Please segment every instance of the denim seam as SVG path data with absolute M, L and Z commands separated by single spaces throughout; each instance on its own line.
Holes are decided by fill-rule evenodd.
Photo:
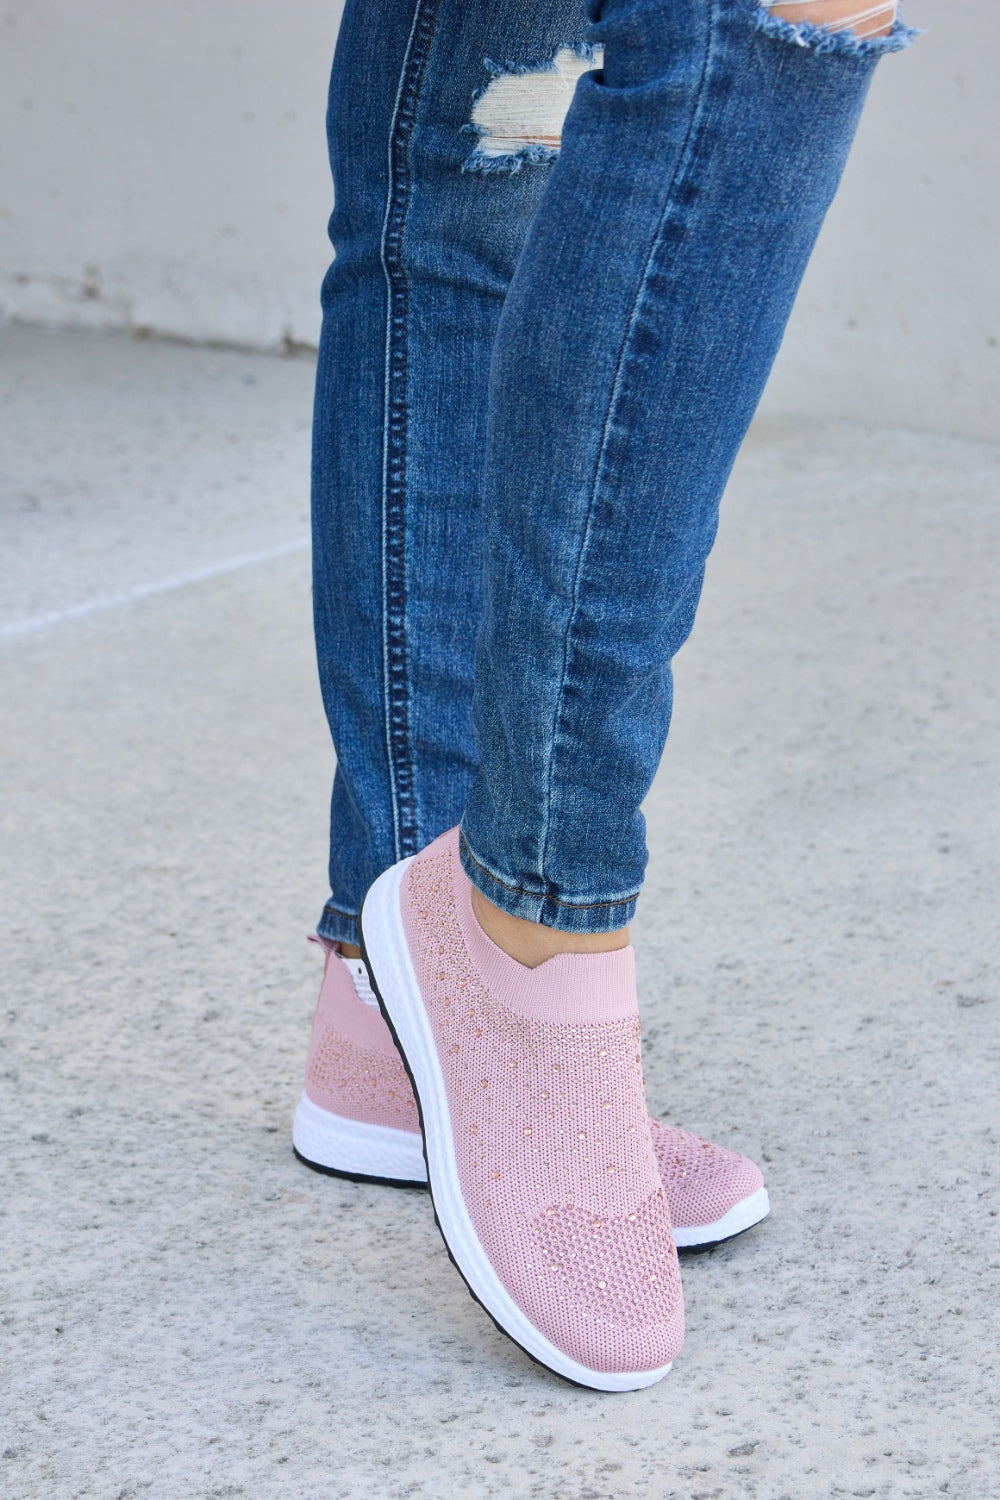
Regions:
M 400 78 L 389 137 L 388 188 L 380 247 L 381 260 L 387 286 L 383 437 L 382 520 L 383 687 L 385 698 L 386 751 L 392 806 L 395 859 L 418 852 L 414 790 L 414 774 L 409 731 L 409 681 L 406 642 L 406 477 L 407 421 L 406 417 L 408 288 L 402 257 L 402 241 L 410 200 L 409 147 L 426 60 L 436 20 L 438 0 L 417 0 Z
M 578 615 L 582 573 L 591 535 L 593 513 L 602 480 L 609 437 L 622 387 L 627 353 L 656 256 L 678 187 L 683 180 L 691 158 L 691 143 L 700 122 L 714 34 L 714 8 L 709 4 L 703 62 L 689 127 L 679 155 L 677 167 L 666 193 L 662 213 L 646 259 L 617 357 L 613 382 L 596 459 L 583 536 L 574 577 L 571 605 L 564 646 L 563 666 L 553 715 L 551 736 L 552 750 L 549 761 L 546 795 L 546 821 L 540 865 L 544 876 L 548 853 L 554 768 L 563 736 L 559 732 L 570 669 L 573 628 Z
M 464 833 L 460 828 L 459 833 L 460 839 L 470 861 L 495 884 L 512 893 L 573 910 L 593 910 L 631 904 L 638 899 L 638 892 L 625 897 L 595 902 L 571 902 L 557 897 L 549 891 L 543 892 L 530 890 L 524 887 L 512 884 L 498 876 L 474 854 Z

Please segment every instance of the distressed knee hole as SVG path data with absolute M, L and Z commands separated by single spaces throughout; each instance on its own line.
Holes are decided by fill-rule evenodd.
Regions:
M 839 53 L 858 56 L 868 56 L 906 46 L 917 34 L 898 20 L 898 0 L 761 0 L 757 15 L 757 28 L 765 33 L 820 53 Z
M 562 47 L 550 61 L 535 66 L 499 65 L 486 58 L 485 65 L 493 77 L 475 96 L 470 121 L 462 130 L 477 137 L 475 148 L 463 164 L 463 170 L 516 172 L 524 164 L 542 164 L 553 161 L 560 150 L 562 129 L 577 82 L 584 73 L 602 66 L 602 49 L 581 45 Z
M 898 0 L 873 0 L 866 5 L 863 0 L 765 0 L 768 10 L 791 23 L 805 22 L 824 27 L 831 32 L 850 31 L 858 38 L 888 34 L 895 22 Z

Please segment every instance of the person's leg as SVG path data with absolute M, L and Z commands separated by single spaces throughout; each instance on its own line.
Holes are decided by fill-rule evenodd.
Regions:
M 481 496 L 489 359 L 500 309 L 555 150 L 539 144 L 492 171 L 463 170 L 477 154 L 485 157 L 473 96 L 491 84 L 489 57 L 545 66 L 560 52 L 575 61 L 587 22 L 582 0 L 547 0 L 529 5 L 470 0 L 347 0 L 333 68 L 328 123 L 336 202 L 330 228 L 336 256 L 323 288 L 323 322 L 316 386 L 313 462 L 314 603 L 319 672 L 338 763 L 331 810 L 330 896 L 318 927 L 320 936 L 352 944 L 362 894 L 375 877 L 398 858 L 414 853 L 459 818 L 477 763 L 470 715 L 475 631 L 481 609 Z M 572 84 L 566 81 L 539 122 L 550 131 L 565 110 Z
M 616 933 L 631 919 L 646 860 L 641 804 L 660 759 L 671 710 L 671 659 L 690 632 L 723 489 L 774 357 L 806 262 L 838 182 L 877 56 L 909 39 L 904 27 L 873 40 L 790 25 L 749 0 L 594 0 L 592 42 L 603 47 L 603 69 L 580 79 L 564 128 L 561 151 L 532 224 L 501 316 L 492 362 L 484 494 L 485 600 L 477 658 L 474 719 L 482 762 L 462 822 L 462 863 L 471 882 L 503 914 L 571 934 Z

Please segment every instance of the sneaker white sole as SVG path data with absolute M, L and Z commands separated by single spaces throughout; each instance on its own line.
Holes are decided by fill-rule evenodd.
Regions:
M 674 1226 L 674 1238 L 677 1249 L 708 1249 L 715 1245 L 740 1234 L 765 1218 L 770 1211 L 769 1196 L 764 1186 L 734 1205 L 724 1216 L 710 1224 L 684 1227 Z
M 300 1160 L 314 1169 L 360 1181 L 372 1181 L 405 1186 L 426 1186 L 426 1173 L 421 1136 L 417 1133 L 348 1119 L 322 1108 L 303 1092 L 295 1113 L 293 1125 L 293 1147 Z
M 410 860 L 394 865 L 375 881 L 365 898 L 359 920 L 361 943 L 373 986 L 409 1071 L 420 1110 L 430 1190 L 438 1224 L 452 1259 L 471 1292 L 502 1331 L 538 1362 L 577 1385 L 604 1391 L 622 1391 L 646 1388 L 662 1378 L 672 1366 L 633 1372 L 603 1372 L 578 1363 L 543 1336 L 510 1297 L 479 1240 L 464 1202 L 455 1157 L 445 1088 L 432 1031 L 409 955 L 400 907 L 399 888 Z

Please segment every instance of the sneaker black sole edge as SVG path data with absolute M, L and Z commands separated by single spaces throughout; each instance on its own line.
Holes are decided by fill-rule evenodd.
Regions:
M 301 1153 L 293 1143 L 292 1150 L 295 1158 L 305 1166 L 319 1174 L 362 1184 L 370 1184 L 422 1191 L 426 1189 L 426 1183 L 405 1179 L 398 1179 L 348 1171 L 312 1161 Z
M 752 1224 L 729 1235 L 713 1240 L 686 1246 L 677 1246 L 678 1257 L 689 1257 L 708 1253 L 741 1237 L 764 1221 L 760 1219 L 756 1224 Z

